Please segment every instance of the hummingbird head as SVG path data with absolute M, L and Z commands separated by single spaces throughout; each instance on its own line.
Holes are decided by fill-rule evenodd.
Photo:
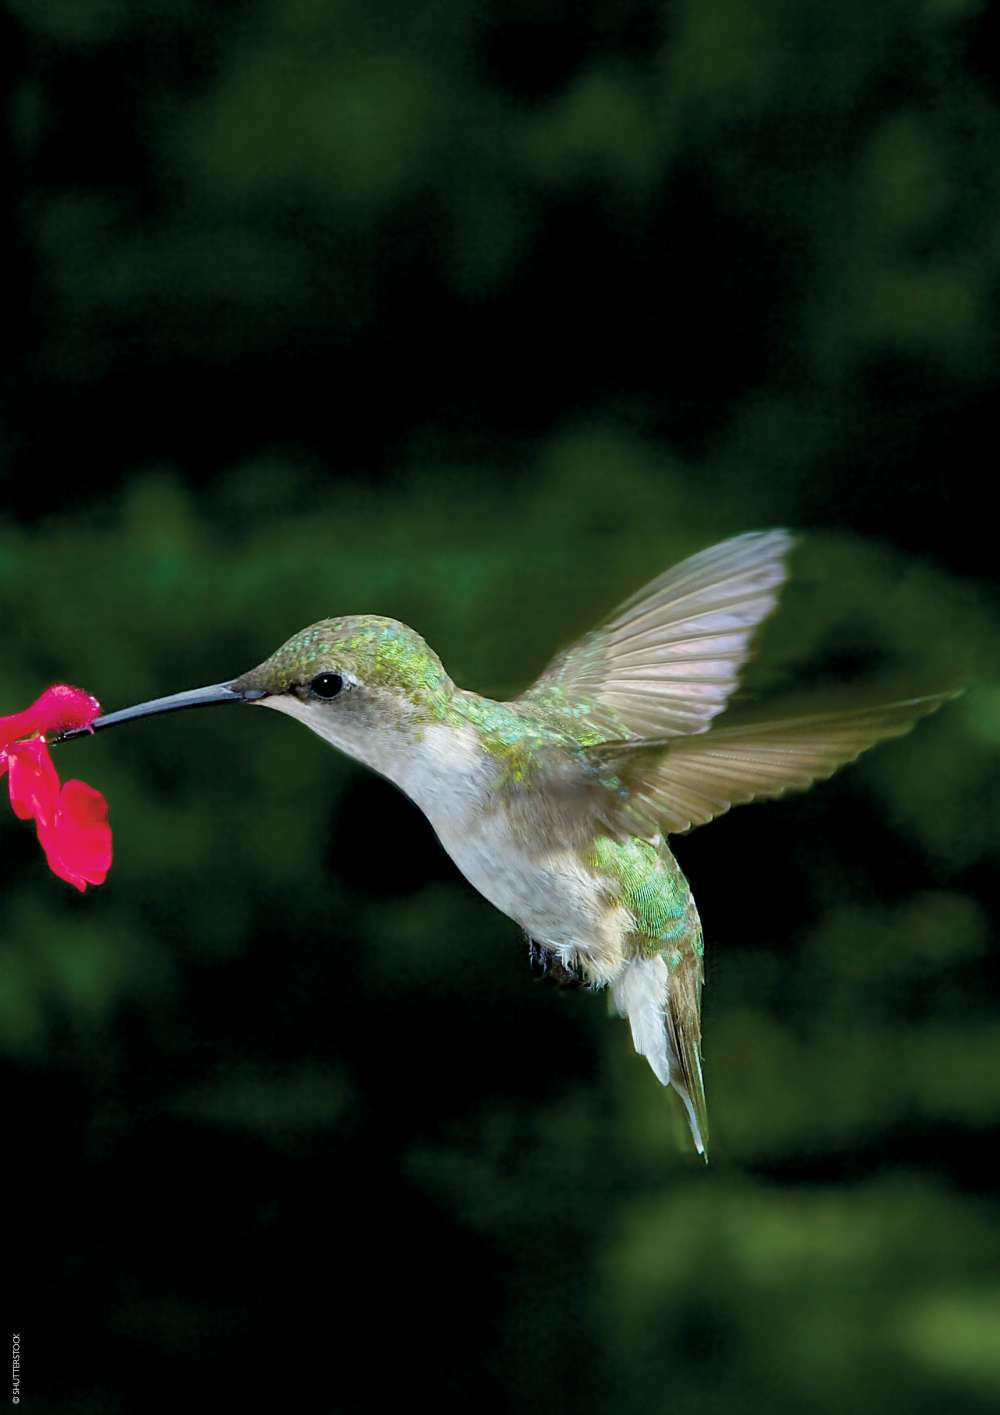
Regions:
M 276 709 L 302 722 L 327 741 L 386 775 L 398 776 L 401 760 L 427 723 L 442 720 L 455 687 L 438 657 L 417 633 L 397 621 L 375 615 L 326 619 L 299 631 L 260 665 L 232 681 L 170 695 L 98 717 L 92 725 L 98 730 L 132 719 L 181 709 L 230 702 L 249 702 Z M 89 729 L 72 729 L 61 736 L 76 736 Z
M 237 694 L 298 719 L 331 744 L 389 775 L 393 761 L 428 722 L 440 719 L 455 687 L 437 655 L 416 632 L 398 621 L 378 616 L 356 616 L 323 620 L 298 632 L 260 665 L 233 681 L 230 687 Z

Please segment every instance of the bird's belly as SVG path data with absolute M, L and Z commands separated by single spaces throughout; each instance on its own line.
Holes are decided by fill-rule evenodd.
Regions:
M 424 754 L 411 758 L 399 783 L 425 813 L 449 855 L 466 878 L 489 902 L 521 926 L 536 941 L 558 952 L 565 963 L 586 960 L 589 977 L 603 980 L 612 975 L 620 958 L 623 923 L 609 906 L 602 883 L 569 846 L 528 850 L 513 832 L 506 812 L 488 804 L 496 784 L 497 764 L 482 750 L 474 733 L 431 726 L 424 735 Z
M 572 850 L 553 850 L 539 856 L 521 849 L 498 824 L 487 819 L 468 829 L 468 822 L 438 826 L 438 835 L 448 853 L 471 884 L 494 906 L 518 923 L 532 938 L 570 958 L 579 950 L 586 952 L 589 940 L 603 930 L 606 904 L 598 881 Z

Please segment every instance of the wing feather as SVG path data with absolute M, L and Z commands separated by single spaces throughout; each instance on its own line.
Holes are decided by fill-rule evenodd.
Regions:
M 685 832 L 722 814 L 735 805 L 806 789 L 882 740 L 907 733 L 921 717 L 935 711 L 957 693 L 949 692 L 846 711 L 780 718 L 738 726 L 720 727 L 694 737 L 607 742 L 587 749 L 587 758 L 606 782 L 611 775 L 619 784 L 613 791 L 604 786 L 605 801 L 598 808 L 605 823 L 618 832 L 645 836 Z
M 744 534 L 698 553 L 663 573 L 621 605 L 604 625 L 558 655 L 518 704 L 572 711 L 574 718 L 610 738 L 679 736 L 704 732 L 713 718 L 725 708 L 748 654 L 754 629 L 776 605 L 778 592 L 787 577 L 786 557 L 793 539 L 784 529 Z

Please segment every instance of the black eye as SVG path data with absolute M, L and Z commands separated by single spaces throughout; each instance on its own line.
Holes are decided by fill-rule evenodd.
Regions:
M 344 685 L 343 678 L 338 673 L 325 672 L 316 676 L 310 683 L 310 691 L 314 696 L 324 700 L 330 700 L 334 698 L 341 692 Z

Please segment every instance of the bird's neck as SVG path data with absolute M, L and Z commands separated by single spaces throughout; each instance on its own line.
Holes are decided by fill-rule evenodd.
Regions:
M 381 765 L 371 762 L 374 767 L 396 783 L 424 812 L 435 826 L 452 823 L 481 808 L 494 786 L 497 776 L 497 763 L 483 747 L 477 730 L 467 722 L 427 723 L 415 739 L 410 739 L 403 749 Z

